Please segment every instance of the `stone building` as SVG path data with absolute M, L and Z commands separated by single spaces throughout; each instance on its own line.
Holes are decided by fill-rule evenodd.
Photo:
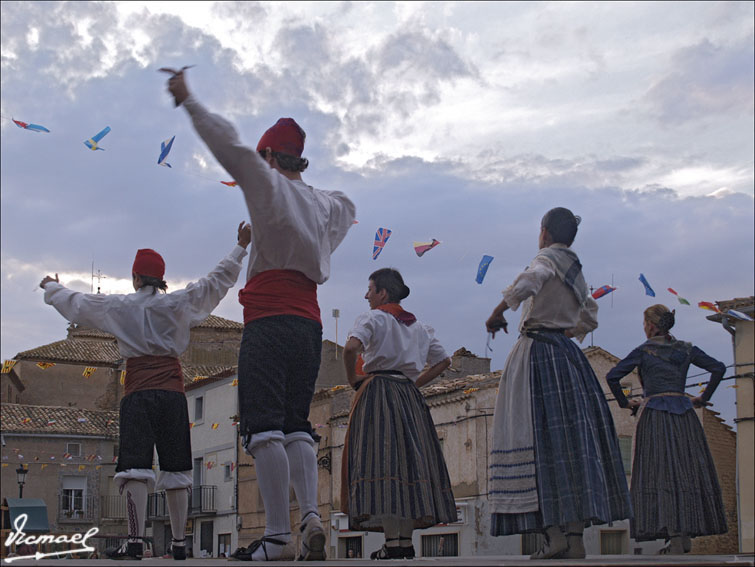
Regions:
M 27 468 L 24 490 L 24 497 L 42 499 L 46 503 L 49 524 L 52 533 L 68 533 L 85 532 L 93 526 L 99 527 L 101 535 L 125 534 L 125 504 L 117 494 L 113 484 L 118 443 L 118 415 L 115 411 L 3 403 L 0 410 L 2 414 L 2 472 L 0 486 L 0 501 L 18 496 L 19 488 L 14 472 L 20 465 Z M 106 544 L 104 539 L 93 540 L 102 550 Z
M 720 312 L 706 318 L 720 324 L 732 336 L 736 381 L 737 438 L 736 453 L 737 469 L 736 473 L 738 493 L 737 500 L 738 517 L 739 551 L 743 553 L 755 553 L 755 380 L 753 380 L 755 368 L 755 321 L 755 297 L 749 297 L 716 302 Z M 733 310 L 742 313 L 749 321 L 729 313 Z
M 489 361 L 471 356 L 462 348 L 453 357 L 452 368 L 482 367 L 484 372 L 469 376 L 454 377 L 444 376 L 422 389 L 432 415 L 443 449 L 457 504 L 458 522 L 414 532 L 414 545 L 419 557 L 437 556 L 441 551 L 446 555 L 528 555 L 539 546 L 538 535 L 495 537 L 489 536 L 490 514 L 487 500 L 488 486 L 488 458 L 492 437 L 492 418 L 501 372 L 489 372 Z M 347 558 L 350 550 L 355 556 L 366 557 L 383 544 L 383 534 L 349 531 L 348 516 L 340 512 L 341 457 L 353 392 L 349 387 L 336 385 L 316 392 L 311 408 L 310 419 L 321 438 L 318 448 L 319 511 L 328 528 L 328 558 Z M 605 374 L 620 360 L 600 347 L 588 347 L 585 352 L 606 394 L 613 417 L 629 485 L 630 481 L 637 418 L 628 411 L 619 408 L 605 382 Z M 737 491 L 733 479 L 735 433 L 708 409 L 697 410 L 707 434 L 716 447 L 713 452 L 724 493 L 730 525 L 736 525 L 736 510 L 730 505 Z M 264 527 L 264 509 L 256 483 L 254 461 L 240 450 L 238 480 L 239 494 L 239 545 L 245 545 L 260 536 Z M 663 546 L 663 541 L 637 543 L 629 537 L 629 521 L 619 521 L 611 525 L 595 526 L 585 530 L 585 544 L 588 555 L 615 554 L 654 554 Z M 730 534 L 695 540 L 693 553 L 733 553 L 732 543 L 737 537 Z M 637 373 L 631 373 L 622 382 L 628 396 L 641 395 L 641 387 Z M 291 519 L 293 536 L 298 537 L 299 509 L 292 491 Z

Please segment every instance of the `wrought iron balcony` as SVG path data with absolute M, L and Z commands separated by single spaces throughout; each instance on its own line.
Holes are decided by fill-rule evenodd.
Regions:
M 106 495 L 101 497 L 101 519 L 120 520 L 127 518 L 126 505 L 126 500 L 125 496 L 119 495 Z
M 193 488 L 189 501 L 188 508 L 189 515 L 195 515 L 212 514 L 216 513 L 215 496 L 217 487 L 213 485 L 202 485 Z M 155 493 L 150 494 L 148 500 L 148 517 L 151 519 L 163 519 L 169 516 L 165 494 L 164 490 L 163 492 Z
M 83 496 L 79 494 L 71 494 L 70 492 L 64 491 L 58 498 L 58 522 L 91 522 L 96 520 L 95 513 L 95 499 L 91 496 Z

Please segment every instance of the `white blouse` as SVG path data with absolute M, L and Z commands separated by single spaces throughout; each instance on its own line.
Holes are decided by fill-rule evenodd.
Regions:
M 232 124 L 220 116 L 208 112 L 191 94 L 182 105 L 191 116 L 195 129 L 219 162 L 241 187 L 250 214 L 252 229 L 252 243 L 247 274 L 247 282 L 259 273 L 274 269 L 283 269 L 299 271 L 319 285 L 330 277 L 330 256 L 345 237 L 355 218 L 356 210 L 352 201 L 343 192 L 318 190 L 298 180 L 290 180 L 269 166 L 256 150 L 242 145 Z
M 523 307 L 519 328 L 520 332 L 524 330 L 539 327 L 566 329 L 581 342 L 586 334 L 598 327 L 597 317 L 598 305 L 589 294 L 585 303 L 581 308 L 573 291 L 560 280 L 551 261 L 543 256 L 536 256 L 526 270 L 517 276 L 512 284 L 503 291 L 503 297 L 509 307 L 515 312 L 521 303 Z M 564 247 L 564 244 L 553 244 L 552 247 Z
M 71 290 L 56 282 L 48 282 L 45 286 L 44 300 L 71 322 L 95 328 L 112 334 L 116 337 L 121 355 L 125 358 L 149 355 L 162 356 L 178 356 L 185 351 L 189 344 L 191 327 L 197 325 L 207 318 L 237 280 L 242 267 L 242 261 L 248 252 L 237 244 L 232 251 L 206 276 L 180 290 L 170 293 L 152 292 L 153 286 L 146 286 L 131 294 L 86 294 Z
M 399 322 L 393 315 L 380 310 L 375 309 L 364 313 L 357 317 L 353 327 L 349 332 L 347 339 L 353 337 L 359 340 L 364 348 L 362 355 L 364 363 L 363 368 L 366 373 L 382 370 L 398 370 L 411 380 L 416 381 L 426 364 L 433 366 L 449 357 L 435 335 L 434 329 L 417 321 L 409 326 Z

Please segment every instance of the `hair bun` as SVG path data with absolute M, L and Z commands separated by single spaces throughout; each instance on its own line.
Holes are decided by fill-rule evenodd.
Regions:
M 409 296 L 410 292 L 410 288 L 408 286 L 404 285 L 403 286 L 401 294 L 401 298 L 402 300 Z
M 662 314 L 659 319 L 657 326 L 661 332 L 666 333 L 674 326 L 675 322 L 675 315 L 673 311 L 669 311 Z

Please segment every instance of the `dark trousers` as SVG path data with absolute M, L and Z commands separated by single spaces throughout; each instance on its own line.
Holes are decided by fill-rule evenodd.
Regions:
M 320 365 L 322 345 L 322 327 L 319 322 L 294 315 L 278 315 L 252 321 L 245 326 L 239 356 L 239 404 L 241 423 L 241 436 L 279 430 L 286 434 L 301 431 L 314 436 L 308 416 Z

